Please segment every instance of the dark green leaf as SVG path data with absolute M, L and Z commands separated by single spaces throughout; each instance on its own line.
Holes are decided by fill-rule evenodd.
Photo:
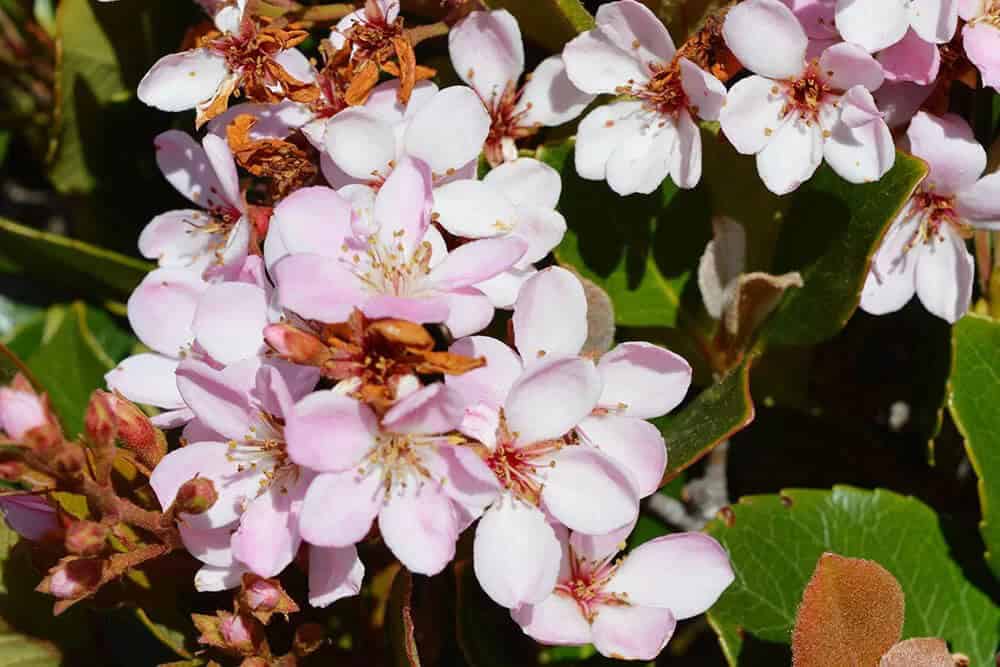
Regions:
M 88 307 L 78 302 L 70 305 L 52 307 L 47 312 L 40 344 L 25 361 L 44 390 L 48 392 L 54 409 L 61 419 L 67 434 L 73 437 L 82 430 L 84 413 L 92 390 L 104 387 L 103 375 L 117 364 L 124 347 L 121 343 L 121 337 L 126 335 L 104 314 L 88 314 Z M 112 343 L 112 354 L 102 346 L 101 340 Z
M 948 641 L 952 651 L 969 655 L 972 665 L 990 665 L 1000 636 L 1000 611 L 988 596 L 973 586 L 953 559 L 938 514 L 918 500 L 882 490 L 873 492 L 843 486 L 828 490 L 786 490 L 780 494 L 744 497 L 706 530 L 728 549 L 737 578 L 708 615 L 732 664 L 738 664 L 742 651 L 750 651 L 741 641 L 742 633 L 764 642 L 789 643 L 797 609 L 806 584 L 822 552 L 831 551 L 844 556 L 877 561 L 897 578 L 906 596 L 906 615 L 902 637 L 940 637 Z
M 591 29 L 594 25 L 594 19 L 585 8 L 580 0 L 487 0 L 487 6 L 498 9 L 506 9 L 515 15 L 525 36 L 551 51 L 560 52 L 564 44 L 581 32 Z
M 953 331 L 953 365 L 950 381 L 949 409 L 955 422 L 965 439 L 966 450 L 979 478 L 979 492 L 982 515 L 981 532 L 987 549 L 986 558 L 994 574 L 1000 577 L 1000 522 L 996 513 L 1000 504 L 1000 413 L 996 410 L 1000 402 L 1000 322 L 970 313 L 956 324 Z
M 470 667 L 509 667 L 513 665 L 529 665 L 535 663 L 535 647 L 510 617 L 510 613 L 492 601 L 481 589 L 475 576 L 471 562 L 462 561 L 455 564 L 457 592 L 456 607 L 456 625 L 457 639 L 463 655 Z
M 668 447 L 668 464 L 664 479 L 665 483 L 675 478 L 685 469 L 710 452 L 714 447 L 751 423 L 755 415 L 754 405 L 749 392 L 749 377 L 752 360 L 746 360 L 719 382 L 706 389 L 688 405 L 675 414 L 655 420 L 663 435 Z
M 153 268 L 151 264 L 76 240 L 54 234 L 43 232 L 0 218 L 0 253 L 28 274 L 56 285 L 79 290 L 83 286 L 94 285 L 101 295 L 112 295 L 120 298 L 128 296 L 149 270 Z

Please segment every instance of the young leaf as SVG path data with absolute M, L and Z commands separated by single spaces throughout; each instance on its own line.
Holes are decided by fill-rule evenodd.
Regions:
M 564 44 L 580 33 L 594 27 L 594 20 L 580 0 L 487 0 L 486 4 L 492 9 L 507 9 L 517 18 L 525 37 L 554 52 L 561 51 Z
M 0 254 L 28 274 L 56 285 L 79 290 L 81 286 L 94 285 L 101 295 L 107 295 L 126 298 L 153 266 L 147 262 L 135 259 L 80 241 L 41 231 L 0 218 Z
M 957 663 L 949 652 L 946 644 L 943 640 L 936 638 L 913 638 L 898 643 L 891 648 L 881 659 L 878 667 L 956 667 Z
M 1000 400 L 1000 322 L 971 314 L 958 322 L 953 329 L 953 364 L 950 380 L 949 410 L 965 441 L 966 450 L 979 478 L 979 492 L 982 516 L 980 528 L 986 548 L 986 559 L 995 575 L 1000 578 L 1000 518 L 996 515 L 1000 504 L 1000 416 L 995 408 Z
M 663 435 L 668 448 L 668 465 L 663 480 L 664 484 L 675 478 L 684 470 L 706 455 L 717 445 L 752 422 L 755 414 L 754 405 L 749 392 L 749 380 L 751 360 L 746 360 L 719 382 L 705 390 L 687 406 L 675 414 L 655 420 Z
M 1000 636 L 1000 608 L 985 594 L 965 578 L 962 568 L 952 559 L 940 516 L 920 501 L 884 490 L 868 491 L 839 485 L 830 491 L 794 489 L 775 495 L 748 496 L 728 509 L 705 529 L 728 549 L 737 578 L 709 614 L 709 620 L 719 636 L 730 665 L 736 665 L 744 648 L 741 638 L 750 635 L 761 641 L 789 644 L 797 606 L 819 555 L 830 550 L 848 557 L 875 560 L 896 577 L 907 599 L 902 637 L 939 637 L 947 641 L 953 651 L 968 655 L 973 665 L 990 665 Z
M 823 553 L 806 587 L 797 614 L 792 640 L 793 664 L 797 667 L 839 667 L 847 657 L 857 665 L 874 665 L 898 640 L 903 627 L 905 603 L 902 591 L 894 576 L 874 561 L 843 557 L 833 553 Z

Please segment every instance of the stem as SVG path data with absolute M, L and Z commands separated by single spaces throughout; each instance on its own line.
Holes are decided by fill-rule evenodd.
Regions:
M 434 23 L 415 26 L 405 30 L 406 36 L 414 47 L 421 42 L 425 40 L 447 35 L 449 31 L 449 25 L 442 21 Z
M 298 20 L 316 23 L 330 23 L 338 21 L 356 10 L 355 5 L 348 3 L 335 3 L 337 4 L 318 5 L 305 8 Z

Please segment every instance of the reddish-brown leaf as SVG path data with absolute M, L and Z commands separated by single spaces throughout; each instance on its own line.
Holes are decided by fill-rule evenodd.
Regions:
M 911 638 L 898 643 L 891 648 L 881 659 L 880 667 L 955 667 L 955 663 L 944 640 L 937 638 Z

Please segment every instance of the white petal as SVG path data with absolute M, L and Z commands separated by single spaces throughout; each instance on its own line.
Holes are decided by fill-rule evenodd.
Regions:
M 478 156 L 488 135 L 491 121 L 480 100 L 472 90 L 463 86 L 453 86 L 440 90 L 413 118 L 405 132 L 405 147 L 408 154 L 426 162 L 434 174 L 441 176 L 464 165 Z
M 780 79 L 790 78 L 800 73 L 803 69 L 808 41 L 806 34 L 798 20 L 788 7 L 777 0 L 747 0 L 732 8 L 726 16 L 723 28 L 723 34 L 727 45 L 740 62 L 752 72 L 769 78 Z
M 578 353 L 586 340 L 587 330 L 587 303 L 582 284 L 571 272 L 558 267 L 549 267 L 526 281 L 515 303 L 513 325 L 516 346 L 526 365 L 547 356 L 573 355 Z M 559 308 L 553 308 L 553 304 L 559 304 Z
M 736 149 L 743 154 L 756 154 L 766 146 L 775 130 L 779 127 L 784 100 L 775 82 L 763 77 L 754 75 L 737 82 L 729 92 L 725 104 L 720 113 L 720 121 L 723 132 Z
M 194 108 L 199 104 L 212 99 L 228 74 L 228 68 L 224 57 L 207 49 L 202 48 L 168 55 L 157 61 L 138 84 L 137 95 L 145 104 L 167 111 L 181 111 Z
M 775 132 L 769 143 L 757 156 L 757 165 L 758 171 L 766 187 L 775 194 L 782 195 L 794 191 L 803 182 L 811 178 L 822 161 L 823 155 L 823 143 L 822 130 L 817 122 L 808 123 L 789 115 Z
M 596 98 L 593 94 L 584 92 L 577 88 L 569 78 L 561 55 L 555 55 L 545 59 L 535 68 L 523 88 L 515 110 L 524 112 L 521 123 L 528 125 L 558 126 L 575 118 Z
M 920 255 L 916 269 L 916 291 L 921 301 L 929 312 L 953 324 L 967 312 L 970 304 L 975 273 L 972 255 L 968 251 L 963 240 L 946 226 L 943 226 L 940 236 L 931 243 L 920 246 Z

